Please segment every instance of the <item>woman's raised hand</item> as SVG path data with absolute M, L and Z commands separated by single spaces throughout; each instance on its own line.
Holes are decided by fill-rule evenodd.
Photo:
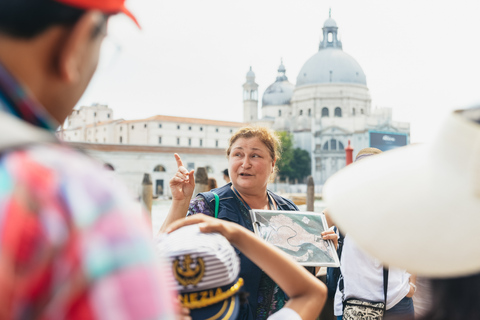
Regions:
M 190 201 L 195 188 L 194 173 L 194 169 L 189 172 L 187 170 L 184 166 L 182 161 L 179 155 L 176 152 L 174 155 L 176 160 L 178 169 L 176 173 L 169 183 L 172 194 L 173 200 L 180 200 L 178 201 L 186 200 Z

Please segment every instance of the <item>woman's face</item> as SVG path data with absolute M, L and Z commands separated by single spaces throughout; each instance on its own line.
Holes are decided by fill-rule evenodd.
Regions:
M 255 137 L 252 138 L 238 138 L 232 146 L 229 158 L 229 174 L 234 187 L 241 193 L 250 195 L 263 194 L 266 190 L 267 184 L 270 176 L 273 172 L 275 164 L 271 157 L 266 145 Z

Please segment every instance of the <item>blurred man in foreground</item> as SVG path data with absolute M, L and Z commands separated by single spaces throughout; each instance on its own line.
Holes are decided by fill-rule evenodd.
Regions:
M 105 178 L 101 166 L 78 152 L 60 144 L 55 138 L 53 132 L 63 122 L 85 90 L 97 66 L 101 44 L 105 36 L 108 16 L 123 12 L 135 20 L 132 15 L 124 6 L 124 0 L 1 0 L 0 5 L 0 286 L 0 319 L 173 319 L 173 297 L 164 287 L 169 277 L 158 260 L 151 242 L 151 232 L 140 214 L 134 215 L 139 206 L 129 201 L 131 197 L 122 189 L 113 188 Z

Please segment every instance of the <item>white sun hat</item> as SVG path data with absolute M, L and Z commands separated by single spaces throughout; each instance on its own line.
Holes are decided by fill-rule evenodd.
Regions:
M 377 258 L 389 265 L 403 268 L 415 274 L 433 277 L 456 277 L 480 272 L 480 107 L 453 112 L 444 124 L 434 142 L 429 145 L 411 145 L 366 158 L 343 169 L 329 179 L 323 188 L 323 196 L 332 218 L 344 232 L 353 237 L 358 245 Z

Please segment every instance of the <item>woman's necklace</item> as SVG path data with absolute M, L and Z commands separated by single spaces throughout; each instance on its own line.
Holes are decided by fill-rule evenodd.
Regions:
M 250 206 L 248 204 L 243 198 L 233 185 L 232 184 L 232 188 L 236 196 L 242 201 L 244 205 L 249 211 L 252 210 Z M 276 208 L 275 207 L 270 196 L 269 195 L 267 191 L 268 205 L 268 210 L 272 210 L 272 208 Z

